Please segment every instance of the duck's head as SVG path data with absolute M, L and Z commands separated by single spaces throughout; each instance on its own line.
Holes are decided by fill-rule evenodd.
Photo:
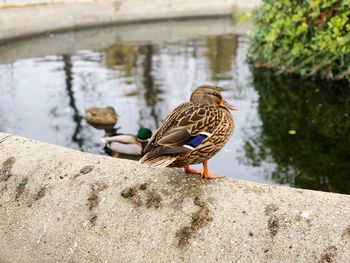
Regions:
M 140 128 L 138 132 L 136 137 L 137 137 L 138 140 L 142 141 L 146 141 L 150 138 L 152 137 L 152 131 L 146 128 Z
M 222 97 L 221 92 L 221 88 L 209 85 L 201 85 L 196 88 L 192 93 L 191 98 L 190 96 L 190 101 L 194 103 L 207 104 L 209 104 L 215 106 L 224 108 L 228 110 L 238 110 L 238 108 L 231 105 Z

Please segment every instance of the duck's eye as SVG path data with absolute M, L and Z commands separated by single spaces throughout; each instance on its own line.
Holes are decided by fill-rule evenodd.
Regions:
M 219 94 L 215 93 L 210 93 L 210 95 L 214 96 L 220 99 L 221 99 L 221 96 Z

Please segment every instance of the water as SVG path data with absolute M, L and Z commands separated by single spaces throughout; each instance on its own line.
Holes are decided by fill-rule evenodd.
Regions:
M 188 99 L 194 87 L 203 83 L 213 84 L 224 88 L 223 95 L 241 110 L 233 113 L 237 128 L 226 147 L 209 162 L 210 171 L 232 178 L 350 194 L 350 88 L 346 85 L 341 88 L 292 78 L 284 78 L 276 76 L 270 72 L 251 71 L 246 61 L 248 39 L 241 31 L 247 29 L 234 25 L 230 19 L 183 21 L 114 27 L 50 35 L 0 46 L 0 130 L 38 140 L 98 154 L 104 154 L 103 145 L 100 140 L 104 133 L 88 125 L 84 119 L 84 108 L 114 106 L 119 116 L 118 124 L 121 132 L 134 133 L 142 126 L 155 130 L 174 107 Z

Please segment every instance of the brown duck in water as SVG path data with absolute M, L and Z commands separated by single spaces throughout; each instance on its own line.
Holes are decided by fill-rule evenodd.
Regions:
M 221 95 L 220 90 L 216 87 L 207 85 L 203 85 L 196 88 L 193 92 L 189 101 L 180 105 L 169 114 L 162 125 L 156 132 L 147 145 L 144 150 L 144 155 L 139 162 L 152 166 L 184 167 L 185 173 L 202 174 L 202 178 L 211 179 L 223 177 L 208 172 L 208 160 L 221 150 L 232 134 L 235 126 L 233 118 L 229 110 L 239 110 L 226 102 Z M 203 163 L 203 171 L 198 171 L 190 168 L 189 165 L 196 164 Z

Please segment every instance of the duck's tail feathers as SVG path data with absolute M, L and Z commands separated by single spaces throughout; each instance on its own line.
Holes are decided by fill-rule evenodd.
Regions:
M 139 161 L 140 163 L 148 165 L 152 167 L 164 167 L 168 166 L 175 161 L 176 157 L 168 156 L 161 156 L 150 158 L 148 158 L 147 153 L 146 155 L 142 157 Z

